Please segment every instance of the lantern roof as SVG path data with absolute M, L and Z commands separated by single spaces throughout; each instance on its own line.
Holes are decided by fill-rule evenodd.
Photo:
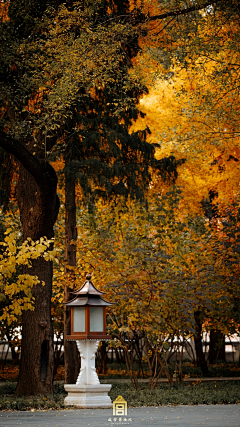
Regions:
M 112 303 L 107 301 L 101 296 L 106 293 L 99 290 L 95 287 L 90 279 L 91 279 L 91 274 L 87 274 L 85 283 L 84 283 L 82 287 L 75 291 L 71 292 L 71 293 L 75 295 L 75 298 L 68 302 L 64 305 L 71 306 L 87 306 L 85 305 L 92 306 L 110 306 L 114 304 Z
M 104 292 L 99 290 L 95 287 L 90 279 L 91 279 L 91 274 L 87 274 L 85 283 L 84 283 L 82 287 L 75 291 L 71 292 L 72 294 L 79 295 L 101 295 L 106 293 Z

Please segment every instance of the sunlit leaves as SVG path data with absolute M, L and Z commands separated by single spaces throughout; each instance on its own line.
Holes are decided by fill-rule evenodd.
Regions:
M 32 296 L 32 287 L 40 282 L 37 276 L 33 276 L 29 274 L 19 274 L 19 267 L 25 265 L 31 268 L 31 261 L 40 257 L 43 257 L 47 260 L 51 260 L 55 258 L 55 251 L 51 251 L 49 248 L 52 242 L 52 241 L 42 237 L 39 241 L 33 242 L 29 237 L 23 244 L 19 244 L 18 239 L 18 233 L 11 228 L 8 228 L 5 233 L 5 241 L 0 243 L 1 248 L 0 259 L 0 288 L 1 294 L 10 299 L 10 304 L 3 308 L 3 311 L 0 320 L 6 321 L 9 325 L 13 322 L 16 321 L 23 310 L 34 310 L 34 300 Z

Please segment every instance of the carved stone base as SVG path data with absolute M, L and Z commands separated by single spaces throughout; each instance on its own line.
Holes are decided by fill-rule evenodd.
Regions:
M 65 384 L 64 387 L 68 394 L 64 401 L 64 406 L 72 405 L 81 408 L 112 408 L 112 403 L 108 393 L 111 388 L 111 384 L 100 384 L 95 367 L 95 354 L 98 348 L 99 340 L 77 340 L 76 342 L 81 358 L 81 369 L 76 384 Z
M 95 366 L 95 354 L 97 350 L 99 344 L 99 340 L 75 340 L 81 357 L 81 369 L 76 382 L 77 385 L 91 385 L 100 384 L 96 371 Z
M 65 384 L 64 387 L 68 394 L 64 401 L 64 406 L 72 405 L 79 408 L 112 408 L 112 403 L 110 397 L 107 395 L 111 388 L 111 384 L 97 384 L 91 385 L 69 384 Z

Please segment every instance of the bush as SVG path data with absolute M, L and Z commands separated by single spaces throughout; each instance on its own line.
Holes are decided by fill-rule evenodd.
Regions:
M 141 383 L 141 391 L 136 391 L 130 383 L 118 384 L 120 383 L 113 384 L 110 394 L 113 401 L 118 395 L 122 395 L 127 402 L 129 406 L 153 406 L 177 404 L 189 405 L 206 404 L 217 404 L 240 403 L 240 381 L 232 381 L 206 382 L 196 381 L 198 382 L 180 384 L 176 383 L 171 385 L 162 383 L 153 390 L 148 390 L 148 384 L 144 383 Z
M 153 406 L 176 405 L 182 404 L 185 405 L 210 404 L 233 404 L 240 403 L 240 381 L 216 381 L 202 382 L 199 380 L 195 382 L 181 384 L 177 383 L 171 384 L 162 383 L 153 390 L 148 390 L 148 383 L 140 383 L 141 388 L 138 392 L 134 389 L 130 382 L 124 383 L 114 383 L 110 392 L 111 399 L 114 400 L 120 395 L 128 402 L 128 406 L 136 407 L 145 406 Z M 19 410 L 42 409 L 57 409 L 64 408 L 64 398 L 66 394 L 63 383 L 55 385 L 53 395 L 49 396 L 40 396 L 18 397 L 14 396 L 16 383 L 7 383 L 0 386 L 1 403 L 0 409 L 5 410 Z

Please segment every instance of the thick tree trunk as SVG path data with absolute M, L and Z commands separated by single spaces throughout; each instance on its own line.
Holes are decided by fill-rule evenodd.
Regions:
M 37 275 L 41 282 L 33 288 L 33 295 L 35 299 L 34 307 L 34 311 L 27 311 L 23 313 L 23 323 L 22 338 L 20 372 L 16 394 L 21 395 L 28 395 L 51 393 L 52 390 L 54 362 L 53 339 L 53 334 L 51 320 L 51 313 L 50 309 L 51 297 L 52 266 L 43 259 L 38 259 L 33 262 L 33 268 L 27 273 Z M 43 280 L 46 286 L 41 285 Z
M 200 366 L 203 376 L 207 376 L 208 372 L 208 368 L 204 353 L 203 354 L 202 343 L 202 325 L 200 313 L 199 311 L 198 311 L 194 313 L 196 332 L 194 338 L 197 361 L 198 366 Z
M 51 319 L 51 305 L 52 279 L 53 267 L 51 262 L 47 262 L 42 257 L 32 261 L 32 268 L 24 267 L 24 273 L 38 276 L 40 283 L 33 287 L 32 292 L 34 299 L 34 311 L 27 311 L 23 313 L 22 330 L 22 338 L 20 371 L 16 394 L 20 395 L 41 394 L 52 393 L 54 364 L 53 337 L 53 333 Z M 59 206 L 58 198 L 56 193 L 57 181 L 55 172 L 51 166 L 45 161 L 40 161 L 38 165 L 40 168 L 39 186 L 33 177 L 28 173 L 24 167 L 20 164 L 19 169 L 18 200 L 23 232 L 23 241 L 29 237 L 35 241 L 41 237 L 45 236 L 49 239 L 53 237 L 53 226 L 57 217 Z
M 71 169 L 71 162 L 70 160 L 66 162 L 65 183 L 65 270 L 66 278 L 72 282 L 73 286 L 75 282 L 75 272 L 70 267 L 76 267 L 76 243 L 77 239 L 76 216 L 75 184 L 75 178 L 74 173 Z M 80 368 L 79 357 L 77 347 L 75 341 L 68 341 L 65 339 L 66 335 L 70 335 L 71 333 L 70 329 L 71 325 L 70 316 L 70 307 L 64 306 L 64 350 L 65 372 L 65 384 L 72 384 L 76 383 Z M 70 293 L 73 289 L 66 284 L 64 291 L 64 301 L 67 302 L 72 299 L 72 295 Z

